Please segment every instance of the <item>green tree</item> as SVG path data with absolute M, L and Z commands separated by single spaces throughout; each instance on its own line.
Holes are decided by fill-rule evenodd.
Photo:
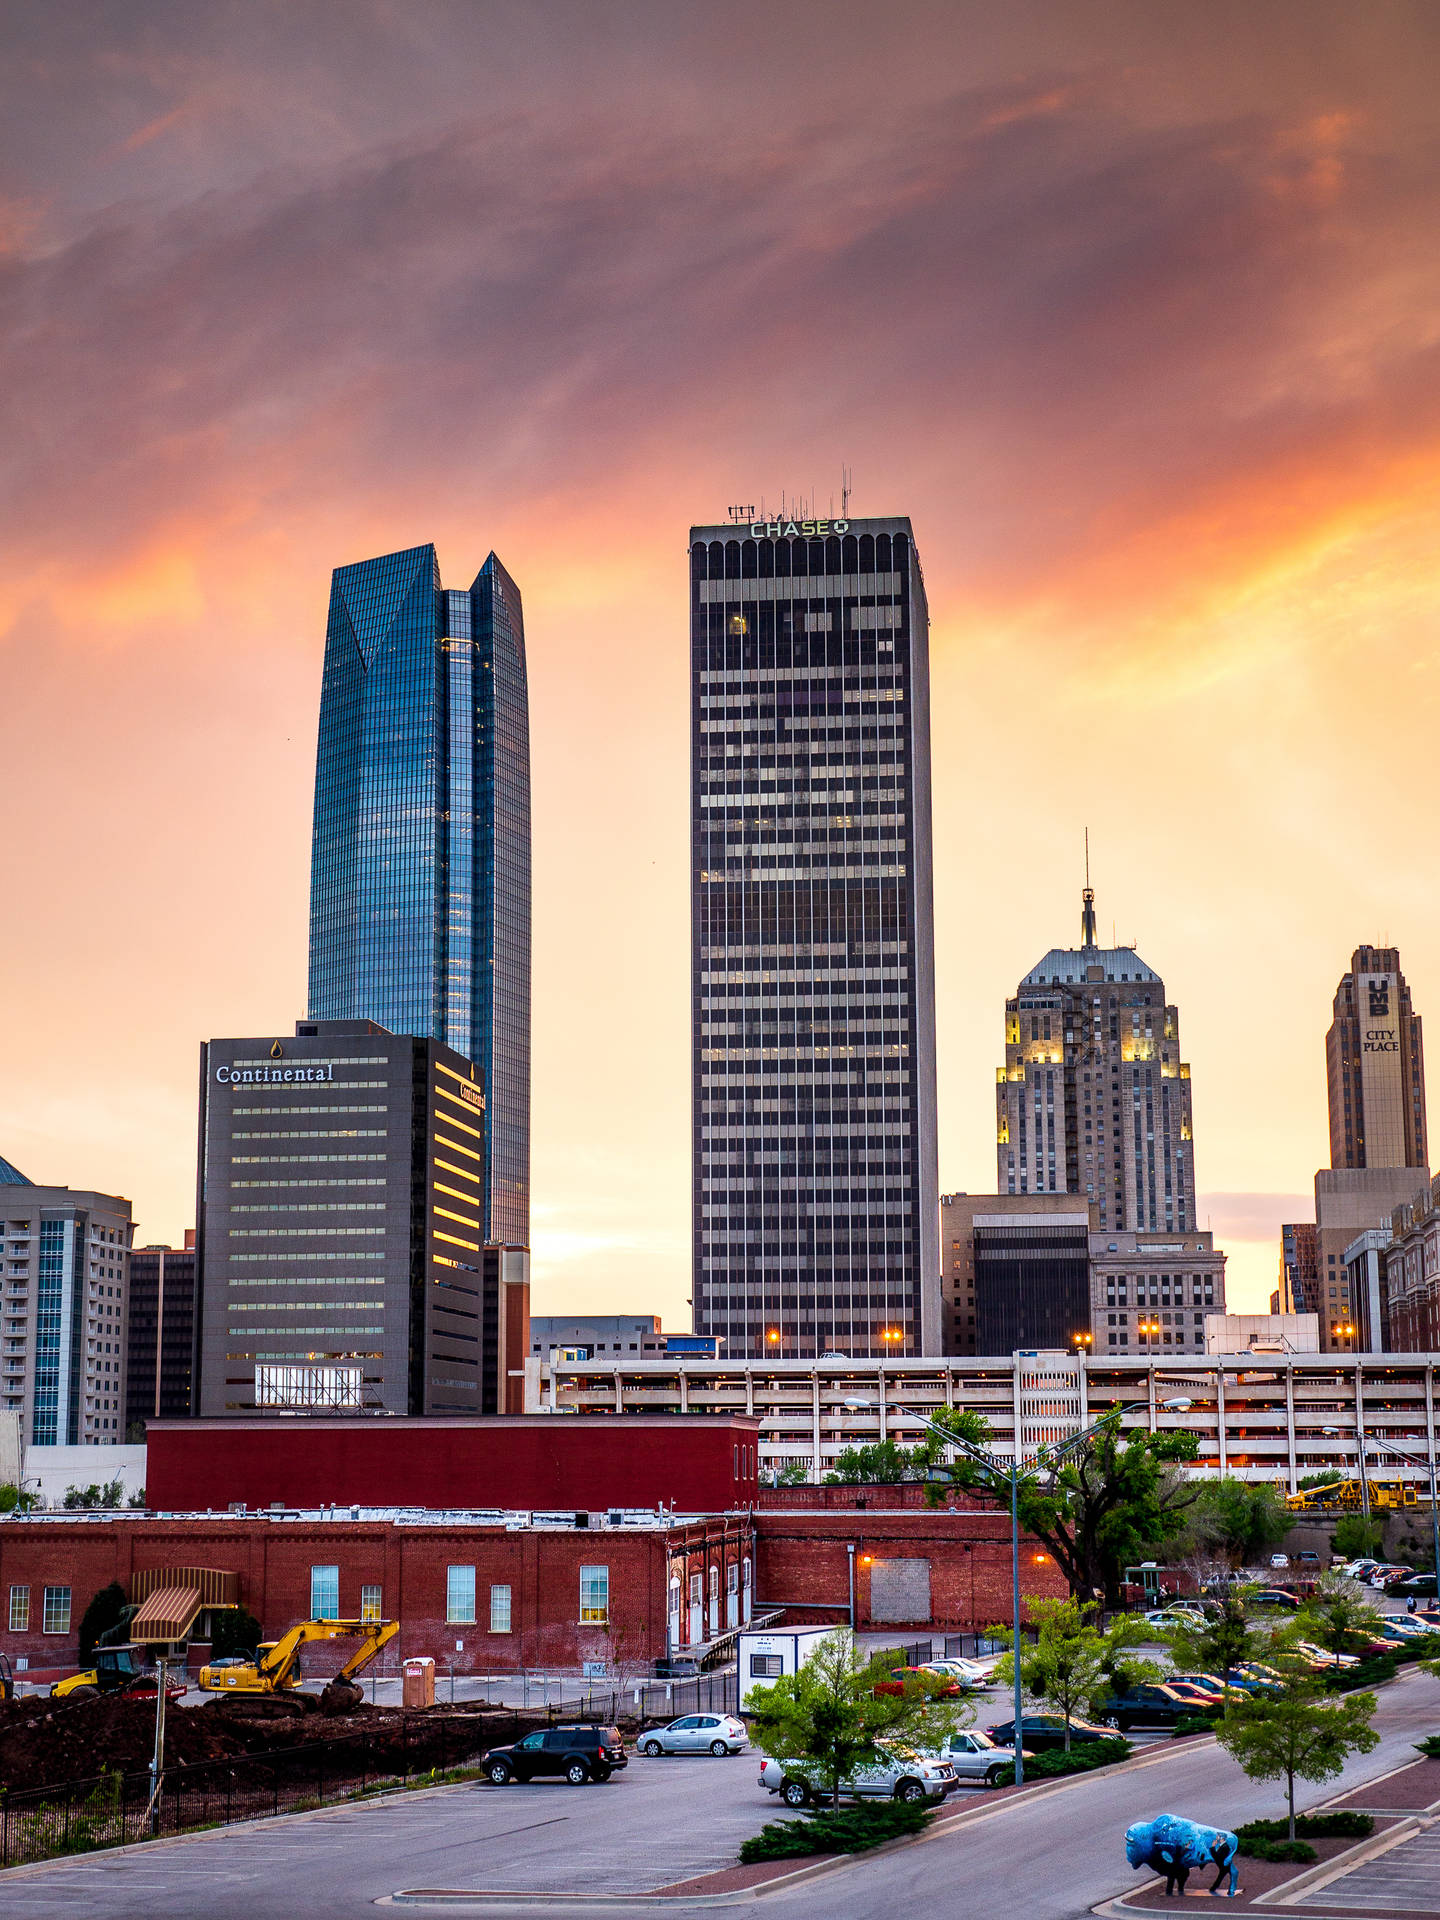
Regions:
M 33 1491 L 25 1490 L 11 1483 L 0 1484 L 0 1513 L 31 1511 L 39 1504 L 39 1495 Z
M 1336 1521 L 1333 1540 L 1334 1553 L 1348 1560 L 1377 1556 L 1383 1550 L 1384 1532 L 1383 1523 L 1373 1518 L 1368 1519 L 1361 1514 L 1346 1513 Z
M 1019 1487 L 1018 1507 L 1021 1526 L 1049 1550 L 1078 1600 L 1102 1599 L 1108 1612 L 1119 1610 L 1125 1568 L 1178 1539 L 1200 1483 L 1186 1479 L 1182 1464 L 1197 1457 L 1196 1436 L 1180 1431 L 1153 1434 L 1142 1428 L 1122 1432 L 1118 1411 L 1099 1431 L 1061 1459 L 1041 1453 Z M 1010 1494 L 1009 1474 L 963 1456 L 943 1469 L 951 1484 L 981 1489 L 1008 1506 Z M 959 1431 L 963 1422 L 987 1430 L 975 1414 L 940 1413 L 935 1424 Z M 932 1483 L 929 1498 L 938 1502 L 945 1489 Z
M 1187 1551 L 1220 1555 L 1234 1566 L 1256 1563 L 1277 1547 L 1295 1523 L 1275 1484 L 1267 1482 L 1246 1482 L 1229 1475 L 1217 1479 L 1199 1482 L 1185 1520 L 1183 1537 Z
M 1089 1621 L 1094 1609 L 1073 1599 L 1032 1598 L 1025 1605 L 1036 1634 L 1034 1643 L 1021 1642 L 1018 1652 L 1022 1688 L 1032 1699 L 1044 1702 L 1065 1718 L 1064 1747 L 1070 1749 L 1070 1722 L 1100 1690 L 1105 1677 L 1103 1637 Z M 997 1626 L 986 1630 L 993 1637 L 1011 1642 L 1011 1648 L 996 1664 L 993 1677 L 999 1687 L 1013 1686 L 1016 1654 L 1012 1630 Z
M 229 1655 L 241 1655 L 251 1659 L 255 1657 L 262 1638 L 262 1628 L 260 1622 L 244 1608 L 216 1609 L 212 1616 L 211 1659 L 216 1660 Z
M 118 1477 L 104 1484 L 94 1483 L 84 1486 L 70 1485 L 66 1491 L 61 1504 L 68 1510 L 112 1509 L 120 1507 L 124 1501 L 124 1484 Z
M 1215 1734 L 1252 1780 L 1285 1780 L 1290 1840 L 1295 1838 L 1295 1780 L 1316 1782 L 1339 1775 L 1349 1754 L 1372 1751 L 1380 1737 L 1370 1724 L 1377 1705 L 1374 1693 L 1357 1693 L 1339 1697 L 1327 1693 L 1314 1673 L 1281 1658 L 1287 1684 L 1278 1695 L 1231 1696 Z
M 891 1484 L 925 1477 L 926 1463 L 925 1449 L 906 1449 L 888 1439 L 881 1442 L 846 1448 L 835 1457 L 832 1469 L 824 1477 L 824 1484 Z
M 844 1779 L 855 1765 L 871 1756 L 878 1742 L 896 1739 L 927 1748 L 970 1718 L 970 1709 L 963 1702 L 939 1697 L 946 1683 L 941 1676 L 919 1675 L 906 1681 L 898 1693 L 876 1694 L 877 1684 L 889 1680 L 892 1655 L 866 1660 L 848 1630 L 838 1629 L 821 1641 L 793 1675 L 785 1675 L 767 1686 L 751 1688 L 751 1742 L 778 1760 L 808 1762 L 818 1768 L 836 1805 Z
M 92 1598 L 82 1616 L 78 1632 L 79 1659 L 82 1665 L 88 1663 L 98 1638 L 121 1621 L 127 1602 L 124 1590 L 118 1583 L 112 1582 L 98 1591 Z
M 1158 1663 L 1136 1652 L 1138 1646 L 1153 1643 L 1156 1631 L 1140 1616 L 1120 1614 L 1114 1617 L 1108 1628 L 1101 1633 L 1101 1668 L 1107 1691 L 1126 1693 L 1141 1683 L 1161 1678 L 1161 1669 Z
M 791 1462 L 780 1468 L 770 1470 L 772 1483 L 777 1486 L 796 1486 L 808 1483 L 809 1471 L 804 1462 Z
M 1337 1666 L 1341 1655 L 1355 1651 L 1361 1645 L 1377 1637 L 1380 1615 L 1363 1598 L 1355 1583 L 1340 1576 L 1326 1574 L 1321 1578 L 1312 1594 L 1308 1597 L 1296 1623 L 1302 1635 L 1313 1640 L 1334 1656 Z
M 1268 1650 L 1269 1637 L 1250 1620 L 1247 1609 L 1248 1590 L 1231 1588 L 1215 1605 L 1203 1623 L 1179 1624 L 1165 1634 L 1177 1660 L 1185 1666 L 1218 1674 L 1229 1684 L 1236 1668 L 1246 1661 L 1257 1659 Z

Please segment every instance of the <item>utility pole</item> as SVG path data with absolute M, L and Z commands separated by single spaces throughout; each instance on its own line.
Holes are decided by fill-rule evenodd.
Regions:
M 157 1661 L 156 1670 L 157 1695 L 154 1746 L 150 1767 L 151 1791 L 148 1809 L 148 1824 L 152 1837 L 158 1836 L 160 1825 L 159 1799 L 163 1780 L 165 1726 L 167 1695 L 168 1661 L 162 1657 Z

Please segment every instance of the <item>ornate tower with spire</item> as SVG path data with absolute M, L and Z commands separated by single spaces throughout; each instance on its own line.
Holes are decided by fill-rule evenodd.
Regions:
M 1007 1004 L 1005 1063 L 997 1073 L 997 1175 L 1000 1194 L 1072 1193 L 1097 1204 L 1103 1230 L 1194 1231 L 1196 1215 L 1189 1067 L 1180 1058 L 1178 1010 L 1167 1003 L 1163 980 L 1131 947 L 1099 947 L 1087 846 L 1079 949 L 1053 949 L 1028 972 Z

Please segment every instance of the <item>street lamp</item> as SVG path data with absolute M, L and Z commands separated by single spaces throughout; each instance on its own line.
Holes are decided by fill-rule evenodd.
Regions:
M 1437 1506 L 1437 1465 L 1433 1451 L 1422 1459 L 1411 1453 L 1373 1435 L 1368 1435 L 1365 1442 L 1380 1452 L 1385 1452 L 1410 1463 L 1424 1465 L 1428 1472 L 1432 1511 L 1433 1562 L 1437 1593 L 1437 1603 L 1440 1603 L 1440 1510 Z
M 918 1413 L 901 1410 L 891 1415 L 892 1423 L 922 1426 L 939 1440 L 1009 1482 L 1011 1516 L 1014 1695 L 1014 1724 L 1015 1784 L 1024 1784 L 1024 1767 L 1022 1751 L 1022 1697 L 1020 1647 L 1020 1562 L 1018 1512 L 1018 1491 L 1021 1481 L 1031 1479 L 1042 1465 L 1058 1467 L 1072 1451 L 1116 1420 L 1117 1414 L 1113 1411 L 1054 1446 L 1037 1448 L 1035 1467 L 1025 1468 L 1020 1457 L 1020 1437 L 1017 1429 L 1013 1460 L 1005 1463 Z M 842 1402 L 848 1408 L 872 1407 L 875 1402 L 858 1396 Z
M 1093 1332 L 1076 1332 L 1072 1337 L 1072 1345 L 1082 1350 L 1093 1345 Z

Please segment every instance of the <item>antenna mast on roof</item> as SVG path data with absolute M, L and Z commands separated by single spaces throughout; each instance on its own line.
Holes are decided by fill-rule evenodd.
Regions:
M 743 505 L 736 504 L 730 506 L 728 510 L 728 517 L 732 523 L 737 524 L 753 522 L 755 517 L 755 509 L 753 504 Z
M 849 515 L 849 501 L 853 486 L 853 475 L 851 470 L 846 466 L 842 464 L 842 512 L 841 517 L 848 519 Z
M 1085 830 L 1085 884 L 1082 896 L 1082 948 L 1093 948 L 1097 945 L 1096 936 L 1096 924 L 1094 908 L 1094 894 L 1090 884 L 1088 829 L 1088 825 Z

